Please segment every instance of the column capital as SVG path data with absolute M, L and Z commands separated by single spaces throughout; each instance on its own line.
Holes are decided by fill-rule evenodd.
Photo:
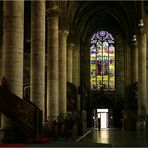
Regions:
M 69 32 L 68 30 L 59 30 L 59 34 L 62 35 L 64 35 L 66 38 L 68 36 Z
M 46 11 L 46 15 L 47 19 L 51 17 L 58 16 L 62 13 L 61 9 L 56 5 L 55 4 L 52 8 L 48 8 Z

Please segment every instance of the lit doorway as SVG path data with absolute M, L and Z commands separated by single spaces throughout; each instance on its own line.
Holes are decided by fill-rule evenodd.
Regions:
M 94 114 L 93 118 L 94 122 L 94 128 L 101 129 L 105 129 L 109 127 L 109 110 L 107 109 L 94 109 Z

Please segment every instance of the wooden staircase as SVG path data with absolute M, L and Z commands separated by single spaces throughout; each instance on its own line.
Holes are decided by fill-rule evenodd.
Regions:
M 0 87 L 0 112 L 1 112 L 10 119 L 12 120 L 23 136 L 27 139 L 32 139 L 32 142 L 36 142 L 40 140 L 38 138 L 42 133 L 42 111 L 30 101 L 26 99 L 22 99 L 15 95 L 10 92 L 6 89 L 1 86 Z

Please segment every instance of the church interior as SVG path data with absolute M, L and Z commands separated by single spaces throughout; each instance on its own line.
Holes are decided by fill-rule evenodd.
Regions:
M 2 143 L 42 143 L 51 141 L 58 142 L 64 140 L 76 141 L 90 131 L 100 132 L 106 130 L 118 130 L 123 134 L 122 132 L 136 132 L 148 133 L 148 41 L 148 1 L 144 0 L 130 0 L 132 1 L 116 0 L 112 1 L 94 0 L 81 1 L 75 0 L 45 0 L 29 1 L 31 0 L 8 1 L 2 0 L 0 4 L 0 74 L 1 78 L 0 83 L 0 135 Z

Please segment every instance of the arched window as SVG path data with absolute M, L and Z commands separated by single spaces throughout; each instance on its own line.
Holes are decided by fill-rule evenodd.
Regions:
M 102 31 L 99 31 L 93 35 L 91 39 L 90 56 L 90 82 L 91 90 L 97 90 L 110 91 L 114 91 L 115 89 L 115 54 L 114 39 L 112 35 L 106 31 Z

